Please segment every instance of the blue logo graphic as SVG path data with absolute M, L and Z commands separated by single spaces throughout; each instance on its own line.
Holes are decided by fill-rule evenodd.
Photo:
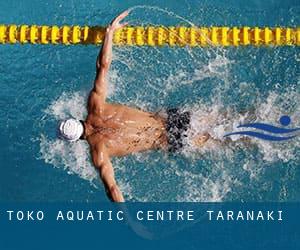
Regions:
M 300 128 L 288 129 L 289 128 L 279 127 L 263 123 L 247 123 L 249 124 L 244 124 L 237 127 L 238 128 L 249 128 L 261 130 L 261 132 L 252 131 L 242 131 L 229 133 L 223 136 L 226 137 L 234 135 L 244 135 L 270 141 L 283 141 L 292 139 L 296 137 L 298 135 L 294 132 L 300 131 Z M 282 126 L 287 126 L 291 124 L 291 118 L 288 116 L 282 116 L 279 121 Z M 263 133 L 262 132 L 265 132 L 272 133 L 270 134 Z M 277 134 L 275 135 L 271 135 L 271 134 Z

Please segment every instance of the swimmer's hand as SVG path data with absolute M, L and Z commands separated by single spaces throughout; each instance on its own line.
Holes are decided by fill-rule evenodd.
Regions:
M 129 12 L 127 9 L 126 11 L 125 11 L 115 18 L 107 28 L 107 32 L 115 32 L 115 31 L 124 27 L 129 24 L 127 23 L 129 22 L 121 23 L 120 23 L 124 18 L 128 16 Z

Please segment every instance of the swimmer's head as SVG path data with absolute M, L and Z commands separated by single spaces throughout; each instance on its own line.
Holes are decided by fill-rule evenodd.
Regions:
M 67 141 L 74 142 L 80 139 L 84 132 L 84 126 L 82 122 L 76 119 L 71 118 L 71 119 L 64 120 L 59 123 L 58 130 L 58 134 L 59 138 L 60 138 Z

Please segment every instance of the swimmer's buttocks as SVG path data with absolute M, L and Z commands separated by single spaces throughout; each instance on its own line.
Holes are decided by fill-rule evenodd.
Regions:
M 190 112 L 180 112 L 178 108 L 168 109 L 167 114 L 168 114 L 167 123 L 166 130 L 167 128 L 168 136 L 169 152 L 174 152 L 178 151 L 183 148 L 183 138 L 187 136 L 186 135 L 185 133 L 190 127 L 191 116 Z

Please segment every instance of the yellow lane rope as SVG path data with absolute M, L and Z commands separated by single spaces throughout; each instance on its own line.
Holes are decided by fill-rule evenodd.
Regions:
M 300 46 L 300 27 L 206 27 L 185 27 L 181 26 L 177 27 L 151 26 L 145 27 L 137 26 L 135 27 L 127 27 L 117 31 L 114 36 L 114 44 L 119 45 L 152 46 L 189 46 L 193 47 L 198 46 L 243 46 L 247 45 L 260 46 Z M 62 44 L 66 45 L 85 44 L 99 44 L 103 42 L 105 31 L 105 27 L 71 26 L 48 26 L 26 25 L 0 25 L 0 44 L 14 44 L 19 43 L 23 44 L 27 43 L 36 44 Z

